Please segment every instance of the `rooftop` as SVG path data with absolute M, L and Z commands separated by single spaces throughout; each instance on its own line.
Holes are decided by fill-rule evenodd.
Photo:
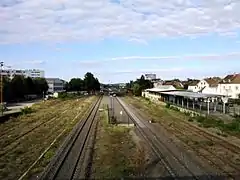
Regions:
M 217 77 L 211 77 L 209 78 L 205 78 L 204 80 L 208 83 L 210 87 L 214 87 L 218 86 L 218 85 L 221 80 L 221 78 Z
M 166 91 L 176 90 L 176 88 L 174 86 L 170 85 L 161 85 L 156 88 L 146 89 L 145 91 L 157 92 L 161 92 Z
M 235 74 L 228 75 L 219 83 L 224 84 L 240 84 L 240 73 L 237 73 Z
M 191 98 L 202 98 L 217 97 L 223 97 L 223 95 L 217 94 L 207 94 L 194 92 L 184 91 L 172 91 L 170 92 L 161 92 L 161 94 L 165 94 L 170 95 L 179 96 Z

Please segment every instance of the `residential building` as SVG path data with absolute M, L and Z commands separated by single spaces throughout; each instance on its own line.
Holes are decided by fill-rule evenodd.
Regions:
M 183 89 L 184 86 L 183 85 L 180 81 L 176 80 L 168 80 L 164 82 L 163 85 L 166 85 L 173 86 L 177 89 Z
M 145 78 L 146 80 L 150 80 L 150 81 L 154 79 L 156 79 L 156 74 L 145 74 Z
M 188 90 L 192 90 L 194 92 L 198 92 L 208 94 L 217 94 L 218 92 L 218 85 L 221 80 L 221 78 L 217 77 L 209 77 L 211 78 L 206 78 L 198 82 L 196 86 L 195 82 L 192 87 L 191 85 L 188 89 Z
M 156 88 L 157 88 L 163 85 L 163 79 L 162 81 L 159 77 L 159 79 L 154 79 L 150 81 L 153 83 L 153 87 Z
M 11 79 L 16 75 L 20 75 L 25 77 L 38 78 L 42 78 L 46 75 L 45 74 L 43 70 L 35 69 L 28 69 L 24 70 L 14 69 L 6 69 L 8 70 L 3 70 L 2 73 L 0 72 L 3 76 L 6 76 L 10 78 Z
M 186 82 L 185 85 L 186 85 L 188 90 L 191 91 L 196 92 L 197 86 L 200 81 L 201 80 L 192 80 L 194 81 Z
M 52 93 L 56 92 L 60 92 L 64 91 L 64 89 L 65 81 L 58 78 L 46 78 L 46 80 L 48 84 L 49 87 L 48 92 Z
M 228 75 L 219 83 L 218 88 L 218 93 L 224 95 L 229 96 L 231 98 L 235 99 L 239 98 L 240 90 L 240 73 L 236 73 L 234 74 Z

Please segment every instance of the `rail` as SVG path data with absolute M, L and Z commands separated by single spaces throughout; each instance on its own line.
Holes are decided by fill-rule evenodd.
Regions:
M 75 178 L 77 171 L 79 171 L 79 162 L 82 157 L 84 154 L 85 145 L 88 143 L 89 137 L 93 128 L 94 123 L 96 120 L 96 115 L 101 102 L 102 96 L 100 96 L 96 102 L 94 104 L 89 110 L 87 117 L 80 121 L 75 127 L 69 135 L 61 147 L 56 155 L 40 178 L 42 180 L 65 179 L 71 179 Z M 80 167 L 81 169 L 81 165 L 80 163 Z
M 192 180 L 193 179 L 198 179 L 198 175 L 194 175 L 196 174 L 189 168 L 193 168 L 188 166 L 177 157 L 172 151 L 169 147 L 167 147 L 163 141 L 155 135 L 155 133 L 150 129 L 146 123 L 138 119 L 135 115 L 130 112 L 126 108 L 118 98 L 117 99 L 119 103 L 134 123 L 135 126 L 140 133 L 149 145 L 153 151 L 160 160 L 161 162 L 165 167 L 171 178 L 177 179 L 182 176 L 190 176 Z M 211 177 L 207 175 L 206 174 L 206 179 L 211 179 Z

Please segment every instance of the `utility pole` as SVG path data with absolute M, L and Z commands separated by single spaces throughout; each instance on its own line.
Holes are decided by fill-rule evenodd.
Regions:
M 3 117 L 3 70 L 4 62 L 0 62 L 1 70 L 1 114 Z

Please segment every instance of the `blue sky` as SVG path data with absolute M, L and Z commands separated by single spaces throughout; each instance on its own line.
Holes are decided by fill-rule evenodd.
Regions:
M 31 68 L 44 69 L 47 77 L 58 77 L 68 80 L 73 77 L 82 77 L 88 71 L 92 72 L 102 82 L 125 82 L 136 78 L 145 73 L 156 73 L 159 78 L 166 79 L 178 78 L 182 79 L 191 78 L 200 78 L 208 76 L 223 76 L 229 73 L 240 72 L 240 1 L 232 0 L 152 0 L 70 0 L 0 0 L 0 59 L 13 68 Z

